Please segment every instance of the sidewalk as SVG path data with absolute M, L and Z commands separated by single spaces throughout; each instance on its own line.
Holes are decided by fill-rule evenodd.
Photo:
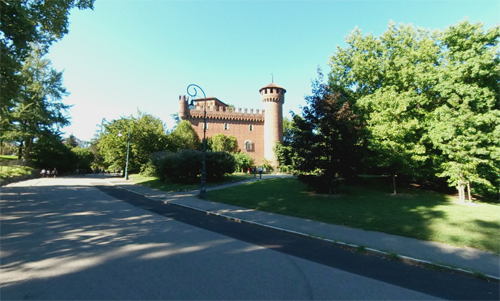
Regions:
M 112 185 L 118 186 L 145 196 L 151 199 L 227 217 L 245 222 L 251 223 L 297 234 L 309 236 L 334 242 L 338 244 L 354 247 L 363 246 L 369 251 L 376 252 L 381 251 L 386 253 L 399 255 L 403 260 L 444 265 L 459 270 L 463 269 L 484 274 L 491 279 L 500 280 L 500 259 L 498 255 L 471 248 L 460 248 L 436 242 L 422 241 L 415 239 L 377 232 L 345 227 L 294 217 L 259 211 L 225 204 L 202 200 L 196 197 L 198 191 L 170 193 L 135 184 L 131 181 L 126 181 L 121 178 L 106 179 Z M 241 182 L 234 183 L 208 188 L 208 191 L 260 180 L 252 179 Z M 263 180 L 275 177 L 266 175 Z

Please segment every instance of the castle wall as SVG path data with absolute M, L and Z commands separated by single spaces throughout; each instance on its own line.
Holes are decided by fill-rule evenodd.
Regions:
M 236 137 L 238 142 L 238 146 L 241 151 L 249 154 L 255 161 L 257 165 L 261 164 L 264 157 L 264 121 L 232 120 L 228 120 L 207 118 L 207 125 L 206 137 L 208 138 L 220 133 L 228 136 L 232 135 Z M 188 120 L 191 122 L 192 126 L 200 138 L 200 140 L 203 139 L 203 118 L 189 118 Z M 246 140 L 252 141 L 252 150 L 246 150 L 245 143 Z M 252 130 L 250 130 L 250 125 L 252 125 Z

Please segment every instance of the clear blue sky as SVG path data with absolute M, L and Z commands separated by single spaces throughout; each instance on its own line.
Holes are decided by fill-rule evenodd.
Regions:
M 289 116 L 289 110 L 300 113 L 300 106 L 305 105 L 304 96 L 311 92 L 311 80 L 315 78 L 318 65 L 327 73 L 329 56 L 335 52 L 337 46 L 346 47 L 344 37 L 357 26 L 365 33 L 382 34 L 390 22 L 409 24 L 427 29 L 444 29 L 466 18 L 471 22 L 480 21 L 486 30 L 500 23 L 500 0 L 448 1 L 166 1 L 124 1 L 96 0 L 94 10 L 72 11 L 68 35 L 51 47 L 49 57 L 57 70 L 64 70 L 64 84 L 71 94 L 63 102 L 73 105 L 70 113 L 72 125 L 64 128 L 67 136 L 72 133 L 79 139 L 89 141 L 99 129 L 102 119 L 111 120 L 137 113 L 138 109 L 162 119 L 170 129 L 173 125 L 170 115 L 178 111 L 178 95 L 185 95 L 187 86 L 192 83 L 199 85 L 206 93 L 236 107 L 263 109 L 258 90 L 271 82 L 271 74 L 274 74 L 274 82 L 287 90 L 284 107 L 285 116 Z

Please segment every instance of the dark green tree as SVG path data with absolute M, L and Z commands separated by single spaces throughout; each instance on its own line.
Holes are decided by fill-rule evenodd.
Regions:
M 21 71 L 19 75 L 22 83 L 21 89 L 15 98 L 16 102 L 15 107 L 11 108 L 9 117 L 10 125 L 2 134 L 2 137 L 7 140 L 19 141 L 19 157 L 25 159 L 29 164 L 31 157 L 31 151 L 33 144 L 35 138 L 39 138 L 45 135 L 59 135 L 59 129 L 69 124 L 69 118 L 66 114 L 69 107 L 62 102 L 62 98 L 68 94 L 62 83 L 62 72 L 59 72 L 52 68 L 50 60 L 45 58 L 46 50 L 40 45 L 35 45 L 29 56 L 24 63 Z
M 48 134 L 37 138 L 33 146 L 32 153 L 32 163 L 34 167 L 41 169 L 51 169 L 56 168 L 61 173 L 69 172 L 76 169 L 78 165 L 78 155 L 70 150 L 63 142 L 60 136 L 52 134 Z
M 362 143 L 362 125 L 358 116 L 352 112 L 349 100 L 340 93 L 330 90 L 329 86 L 323 83 L 321 71 L 318 69 L 318 79 L 313 82 L 313 94 L 306 97 L 307 106 L 303 107 L 301 116 L 293 116 L 296 127 L 291 145 L 298 158 L 296 169 L 302 172 L 317 172 L 321 174 L 322 181 L 325 185 L 323 189 L 331 193 L 336 179 L 340 177 L 349 179 L 356 175 L 356 167 L 360 160 L 359 156 Z
M 80 144 L 78 139 L 72 134 L 69 134 L 71 135 L 64 139 L 63 140 L 64 144 L 70 148 L 74 148 L 78 146 Z

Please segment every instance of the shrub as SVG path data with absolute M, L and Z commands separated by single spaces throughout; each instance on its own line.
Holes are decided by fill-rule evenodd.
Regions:
M 224 152 L 206 152 L 206 162 L 207 180 L 209 181 L 220 180 L 225 174 L 229 174 L 233 173 L 236 169 L 236 161 L 234 157 L 230 153 Z
M 236 162 L 236 167 L 235 169 L 239 171 L 244 172 L 249 168 L 253 167 L 255 163 L 255 160 L 251 158 L 251 157 L 248 153 L 238 152 L 239 153 L 234 153 L 233 156 Z
M 194 183 L 198 181 L 201 174 L 202 164 L 202 152 L 197 150 L 187 149 L 183 149 L 174 153 L 168 151 L 158 152 L 151 155 L 151 162 L 155 168 L 156 174 L 162 181 L 169 180 L 175 183 Z M 207 180 L 217 180 L 221 178 L 227 173 L 233 173 L 235 169 L 236 163 L 235 159 L 231 154 L 224 152 L 206 152 L 206 162 Z
M 327 176 L 323 175 L 312 175 L 298 174 L 298 180 L 305 184 L 309 185 L 309 188 L 319 193 L 331 193 L 335 191 L 340 185 L 340 178 L 336 178 L 331 181 Z

